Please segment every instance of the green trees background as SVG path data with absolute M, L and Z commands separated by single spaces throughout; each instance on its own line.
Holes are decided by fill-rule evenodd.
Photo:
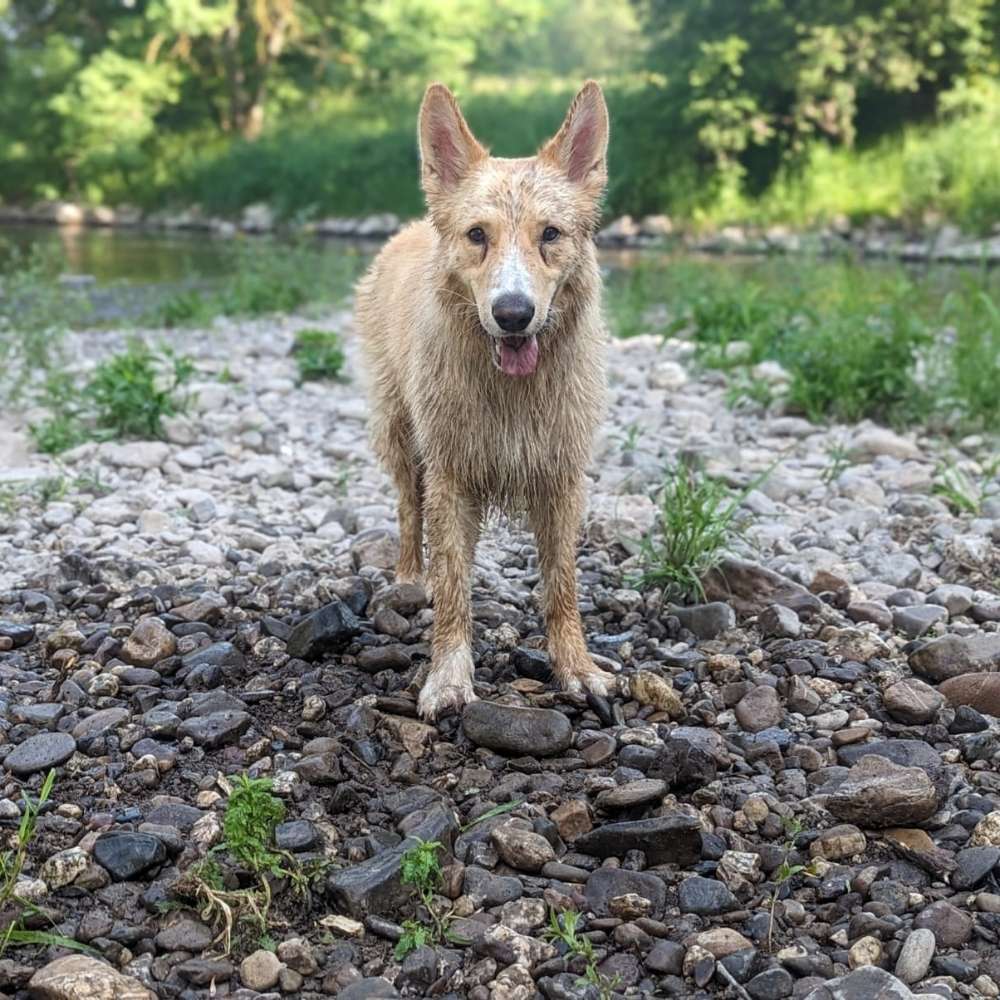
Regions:
M 856 219 L 879 213 L 916 223 L 948 218 L 984 232 L 1000 219 L 1000 0 L 585 0 L 0 0 L 0 199 L 13 203 L 68 196 L 94 203 L 137 203 L 147 208 L 198 203 L 208 212 L 235 213 L 251 202 L 266 200 L 287 216 L 419 211 L 413 119 L 423 85 L 440 78 L 459 90 L 472 125 L 499 154 L 525 153 L 558 125 L 566 100 L 584 77 L 595 76 L 606 85 L 614 121 L 610 210 L 638 213 L 665 211 L 692 220 L 812 221 L 843 213 Z

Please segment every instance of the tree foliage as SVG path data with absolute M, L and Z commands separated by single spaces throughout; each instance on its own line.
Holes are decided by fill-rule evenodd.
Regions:
M 823 148 L 851 149 L 935 115 L 967 115 L 977 100 L 997 103 L 996 92 L 980 85 L 999 74 L 1000 0 L 631 0 L 199 0 L 0 0 L 0 198 L 14 202 L 69 195 L 95 201 L 158 201 L 179 191 L 196 192 L 205 161 L 213 156 L 231 166 L 249 164 L 254 180 L 239 187 L 257 198 L 297 204 L 304 174 L 323 202 L 353 203 L 387 160 L 409 170 L 413 154 L 412 119 L 423 84 L 440 78 L 496 110 L 497 147 L 541 140 L 550 104 L 589 75 L 607 84 L 616 126 L 612 152 L 627 158 L 626 169 L 613 172 L 611 199 L 617 205 L 675 208 L 756 196 Z M 313 177 L 332 152 L 343 152 L 356 162 L 324 185 Z M 254 171 L 255 154 L 269 140 L 268 172 Z M 415 185 L 399 198 L 397 208 L 417 203 Z M 321 137 L 337 135 L 327 150 Z

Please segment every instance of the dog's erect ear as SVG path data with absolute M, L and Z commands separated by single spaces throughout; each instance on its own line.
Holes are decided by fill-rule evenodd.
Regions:
M 429 197 L 454 189 L 476 165 L 487 158 L 488 153 L 476 140 L 464 119 L 454 97 L 448 88 L 436 82 L 428 87 L 421 106 L 419 117 L 419 140 L 422 169 L 422 186 Z
M 588 81 L 575 97 L 558 132 L 539 152 L 539 157 L 562 169 L 572 182 L 580 184 L 598 195 L 607 181 L 606 159 L 609 131 L 609 118 L 602 90 L 595 81 Z

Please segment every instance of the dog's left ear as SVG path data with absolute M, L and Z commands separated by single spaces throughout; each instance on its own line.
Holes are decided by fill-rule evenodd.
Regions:
M 606 158 L 609 132 L 609 119 L 606 103 L 600 86 L 593 80 L 587 82 L 575 97 L 558 132 L 539 152 L 539 157 L 561 168 L 572 182 L 582 185 L 596 197 L 602 192 L 607 180 Z

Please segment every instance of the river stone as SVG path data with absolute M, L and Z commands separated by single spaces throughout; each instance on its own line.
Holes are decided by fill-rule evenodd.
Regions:
M 161 930 L 156 934 L 155 941 L 157 948 L 161 951 L 184 951 L 197 954 L 210 948 L 215 938 L 213 931 L 205 924 L 200 921 L 188 918 L 182 918 Z
M 611 905 L 613 900 L 629 894 L 634 894 L 647 900 L 652 904 L 650 915 L 654 917 L 663 911 L 666 901 L 666 887 L 663 879 L 653 873 L 637 872 L 625 869 L 600 867 L 588 877 L 585 890 L 588 908 L 600 917 L 613 916 Z
M 466 736 L 476 745 L 517 756 L 545 757 L 561 753 L 568 749 L 572 740 L 572 726 L 568 718 L 560 712 L 550 709 L 517 707 L 477 700 L 466 706 L 463 712 L 462 723 Z
M 737 907 L 737 900 L 727 886 L 720 881 L 699 876 L 692 876 L 683 880 L 678 887 L 678 904 L 682 913 L 691 913 L 706 916 L 715 916 Z
M 136 877 L 163 863 L 166 859 L 167 853 L 164 843 L 157 837 L 150 834 L 124 831 L 104 833 L 95 841 L 93 852 L 94 860 L 108 871 L 114 881 L 125 881 Z
M 736 616 L 732 608 L 724 602 L 715 601 L 710 603 L 681 607 L 671 607 L 670 614 L 678 619 L 682 627 L 693 633 L 698 639 L 711 640 L 736 625 Z
M 70 734 L 62 732 L 46 732 L 30 737 L 19 744 L 4 760 L 4 766 L 14 774 L 23 777 L 61 765 L 69 759 L 76 749 L 76 742 Z
M 672 864 L 684 867 L 697 863 L 701 856 L 702 843 L 700 823 L 692 817 L 677 813 L 670 815 L 641 820 L 605 824 L 578 838 L 575 844 L 577 851 L 601 858 L 615 857 L 622 858 L 630 850 L 644 851 L 648 865 Z
M 769 686 L 763 685 L 754 688 L 742 698 L 735 708 L 736 719 L 744 730 L 755 733 L 778 726 L 784 718 L 784 710 L 776 690 Z
M 491 840 L 505 863 L 517 870 L 536 874 L 548 862 L 556 860 L 555 851 L 547 839 L 541 835 L 518 825 L 516 821 L 502 824 L 491 831 Z
M 948 617 L 947 608 L 930 604 L 919 604 L 894 608 L 892 614 L 894 627 L 908 638 L 916 639 L 922 636 L 938 622 L 947 621 Z
M 149 668 L 175 654 L 177 647 L 176 638 L 159 618 L 149 617 L 140 620 L 122 645 L 120 657 L 124 662 L 137 667 Z
M 35 1000 L 156 1000 L 155 994 L 143 986 L 137 979 L 124 975 L 105 962 L 91 956 L 75 954 L 62 957 L 48 963 L 35 973 L 28 984 L 30 995 Z
M 782 605 L 801 614 L 818 612 L 823 606 L 820 600 L 798 583 L 758 564 L 731 557 L 724 557 L 717 565 L 706 573 L 702 580 L 706 598 L 727 602 L 740 615 L 756 615 L 772 604 Z
M 907 935 L 895 966 L 895 975 L 905 983 L 910 984 L 916 983 L 925 977 L 936 949 L 936 940 L 933 932 L 926 928 L 918 928 Z
M 863 757 L 851 769 L 845 780 L 827 800 L 827 810 L 841 820 L 871 828 L 886 827 L 918 822 L 928 819 L 937 808 L 937 795 L 934 785 L 925 771 L 919 768 L 902 767 L 883 757 L 869 755 Z
M 923 928 L 931 930 L 938 945 L 944 948 L 959 948 L 965 945 L 973 934 L 973 920 L 971 916 L 945 900 L 940 900 L 924 908 L 914 919 L 913 925 L 914 929 Z
M 95 712 L 78 722 L 72 731 L 73 739 L 82 742 L 106 735 L 130 719 L 130 713 L 128 709 L 123 707 L 112 707 Z
M 630 808 L 643 804 L 660 800 L 667 792 L 667 783 L 657 779 L 639 779 L 602 792 L 597 796 L 596 803 L 597 807 L 605 811 L 611 811 Z
M 352 983 L 343 989 L 338 991 L 336 995 L 339 1000 L 395 1000 L 400 996 L 393 985 L 383 977 L 367 977 Z
M 916 678 L 907 678 L 894 683 L 884 691 L 883 700 L 887 712 L 897 721 L 907 725 L 920 725 L 929 722 L 934 718 L 944 702 L 944 696 L 928 684 Z
M 978 633 L 968 636 L 946 635 L 932 641 L 910 654 L 909 663 L 915 673 L 932 681 L 943 681 L 966 674 L 1000 670 L 1000 633 Z
M 339 650 L 361 631 L 361 624 L 349 607 L 340 600 L 334 600 L 310 614 L 293 628 L 286 645 L 287 652 L 290 656 L 309 661 L 317 658 L 327 652 Z
M 1000 862 L 1000 847 L 984 845 L 969 847 L 959 851 L 955 859 L 956 867 L 951 876 L 951 883 L 954 888 L 960 890 L 969 890 L 979 885 Z
M 975 672 L 966 674 L 948 679 L 940 684 L 939 690 L 952 706 L 968 706 L 984 714 L 1000 718 L 1000 673 Z
M 0 638 L 6 638 L 11 640 L 12 648 L 18 648 L 27 644 L 35 638 L 35 630 L 33 626 L 8 620 L 0 619 Z
M 888 972 L 876 966 L 866 966 L 841 977 L 830 980 L 807 993 L 804 1000 L 914 1000 L 914 996 L 907 985 Z
M 245 986 L 253 990 L 260 992 L 268 990 L 277 985 L 281 972 L 284 967 L 282 963 L 274 953 L 265 949 L 259 949 L 242 960 L 240 967 L 240 977 Z
M 810 856 L 814 858 L 818 857 L 831 861 L 843 860 L 865 852 L 867 848 L 867 841 L 863 832 L 852 824 L 840 824 L 819 833 L 809 846 Z
M 855 764 L 864 756 L 875 756 L 884 758 L 902 767 L 915 767 L 925 771 L 935 785 L 943 784 L 946 779 L 941 755 L 932 747 L 922 740 L 910 740 L 884 740 L 843 746 L 838 749 L 838 757 L 841 762 L 849 766 Z
M 235 710 L 226 710 L 192 718 L 185 720 L 178 728 L 178 736 L 183 737 L 188 736 L 198 745 L 210 749 L 216 749 L 229 743 L 233 743 L 250 727 L 251 717 L 247 712 Z

